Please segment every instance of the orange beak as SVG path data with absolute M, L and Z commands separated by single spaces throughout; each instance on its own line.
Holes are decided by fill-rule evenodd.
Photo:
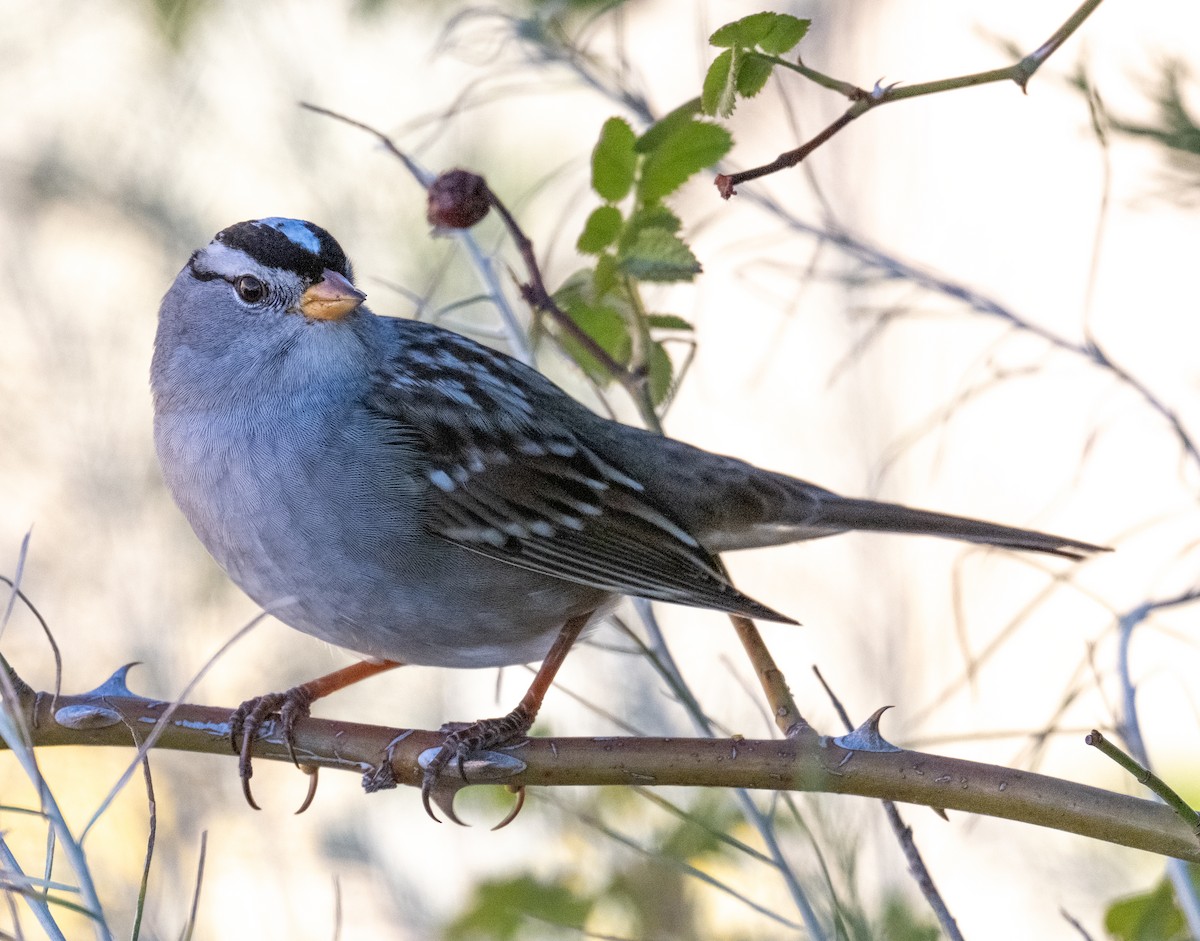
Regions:
M 327 269 L 323 271 L 322 279 L 305 290 L 300 300 L 299 307 L 300 311 L 306 318 L 318 320 L 341 320 L 360 306 L 366 297 L 365 293 L 357 289 L 343 276 L 331 270 Z

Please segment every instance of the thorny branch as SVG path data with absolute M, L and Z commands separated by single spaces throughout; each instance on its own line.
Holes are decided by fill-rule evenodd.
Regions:
M 1200 863 L 1200 841 L 1172 810 L 1160 804 L 1038 774 L 895 748 L 863 746 L 848 748 L 808 728 L 787 740 L 651 738 L 532 738 L 501 753 L 485 753 L 466 764 L 467 783 L 500 783 L 511 786 L 648 785 L 705 786 L 828 792 L 882 798 L 1021 821 Z M 13 676 L 19 700 L 12 705 L 29 726 L 35 748 L 54 745 L 135 746 L 153 734 L 159 748 L 229 755 L 229 709 L 149 700 L 108 681 L 99 692 L 56 697 L 32 690 Z M 423 752 L 441 745 L 442 732 L 397 729 L 307 718 L 296 725 L 295 748 L 303 764 L 359 772 L 369 779 L 419 786 L 423 773 L 418 761 Z M 256 759 L 291 761 L 278 729 L 268 723 L 253 748 Z
M 809 141 L 794 149 L 780 154 L 774 161 L 751 169 L 729 174 L 719 174 L 714 181 L 722 198 L 727 199 L 736 194 L 736 186 L 795 166 L 854 120 L 873 108 L 895 101 L 1002 81 L 1012 81 L 1025 91 L 1029 80 L 1047 59 L 1074 33 L 1100 4 L 1101 0 L 1085 0 L 1063 24 L 1040 47 L 1011 66 L 912 85 L 895 84 L 887 86 L 876 85 L 869 91 L 850 83 L 832 78 L 806 66 L 800 60 L 794 63 L 779 57 L 756 52 L 748 53 L 775 65 L 795 71 L 819 85 L 843 95 L 851 101 L 851 105 L 840 117 Z

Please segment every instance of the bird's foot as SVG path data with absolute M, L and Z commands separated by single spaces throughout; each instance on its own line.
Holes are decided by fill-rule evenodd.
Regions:
M 436 803 L 451 821 L 463 825 L 453 811 L 453 800 L 458 790 L 467 784 L 466 761 L 473 755 L 523 737 L 533 725 L 533 715 L 521 704 L 506 716 L 481 720 L 471 723 L 450 723 L 441 727 L 446 736 L 441 746 L 427 762 L 423 760 L 424 774 L 421 790 L 424 809 L 433 820 L 440 820 L 432 810 L 431 802 Z M 493 829 L 504 827 L 516 817 L 524 803 L 524 792 L 521 788 L 515 810 Z M 458 773 L 458 781 L 441 781 L 443 773 L 452 762 Z M 512 774 L 514 769 L 506 769 L 506 774 Z
M 239 773 L 245 798 L 252 808 L 260 809 L 253 797 L 250 785 L 252 774 L 252 747 L 264 724 L 274 718 L 278 720 L 278 730 L 293 763 L 300 767 L 294 748 L 294 737 L 296 722 L 309 716 L 314 697 L 308 684 L 294 687 L 286 691 L 266 694 L 243 702 L 230 717 L 230 735 L 232 748 L 239 756 Z M 309 771 L 310 777 L 309 793 L 298 812 L 303 812 L 311 802 L 315 789 L 317 777 L 314 769 Z

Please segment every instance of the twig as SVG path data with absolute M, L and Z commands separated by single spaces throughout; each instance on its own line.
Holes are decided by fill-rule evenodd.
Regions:
M 192 903 L 185 929 L 182 935 L 182 941 L 189 941 L 193 936 L 197 919 L 206 859 L 207 837 L 207 830 L 201 832 L 200 839 L 200 845 L 195 883 L 193 892 Z
M 1123 713 L 1120 724 L 1121 732 L 1134 756 L 1141 765 L 1148 769 L 1150 764 L 1148 751 L 1141 733 L 1136 702 L 1136 692 L 1130 669 L 1129 652 L 1134 631 L 1152 612 L 1192 603 L 1200 598 L 1200 591 L 1193 589 L 1173 597 L 1144 603 L 1123 615 L 1118 622 L 1118 669 L 1123 695 Z M 1174 859 L 1167 862 L 1167 875 L 1172 885 L 1179 908 L 1193 937 L 1200 937 L 1200 901 L 1188 867 Z
M 937 888 L 914 840 L 912 828 L 905 823 L 893 801 L 885 799 L 880 802 L 908 863 L 910 872 L 946 935 L 953 941 L 964 941 L 961 931 Z M 814 665 L 813 672 L 826 692 L 847 731 L 852 731 L 855 727 L 843 705 L 823 676 L 819 668 Z
M 800 714 L 783 674 L 776 664 L 754 623 L 748 618 L 738 615 L 729 615 L 735 630 L 755 670 L 772 711 L 775 723 L 786 737 L 793 737 L 811 728 Z
M 870 91 L 822 74 L 798 62 L 794 63 L 777 56 L 754 52 L 749 55 L 796 72 L 826 88 L 835 91 L 851 100 L 852 104 L 839 118 L 809 141 L 794 149 L 783 153 L 770 163 L 735 173 L 717 175 L 715 183 L 722 198 L 728 199 L 735 194 L 737 185 L 795 166 L 855 119 L 873 108 L 895 101 L 1002 81 L 1014 81 L 1024 92 L 1029 80 L 1040 67 L 1082 24 L 1103 0 L 1085 0 L 1069 18 L 1037 49 L 1012 66 L 911 85 L 894 84 L 884 87 L 877 85 Z
M 1200 839 L 1200 815 L 1176 792 L 1159 777 L 1104 737 L 1100 731 L 1093 729 L 1084 739 L 1085 743 L 1096 748 L 1134 777 L 1136 781 L 1154 793 L 1168 806 L 1172 808 Z
M 556 325 L 577 343 L 629 394 L 647 427 L 661 431 L 661 424 L 645 390 L 648 386 L 648 377 L 625 367 L 617 361 L 565 311 L 559 306 L 547 288 L 531 241 L 512 214 L 491 188 L 487 187 L 487 200 L 503 221 L 525 266 L 528 280 L 518 286 L 523 299 L 533 308 L 549 315 Z M 400 160 L 419 182 L 427 189 L 434 180 L 385 134 L 369 125 L 328 109 L 302 102 L 301 106 L 315 113 L 330 117 L 370 133 L 380 141 L 387 151 Z
M 138 941 L 144 912 L 152 861 L 156 844 L 157 824 L 157 806 L 148 754 L 142 759 L 143 776 L 146 789 L 148 817 L 148 836 L 142 874 L 135 906 L 135 915 L 131 933 L 131 941 Z
M 827 935 L 811 901 L 797 874 L 784 854 L 780 845 L 773 816 L 762 811 L 745 788 L 740 788 L 734 793 L 747 821 L 758 831 L 779 874 L 798 911 L 811 941 L 824 941 Z M 634 599 L 634 608 L 641 617 L 651 638 L 650 661 L 676 692 L 698 732 L 711 738 L 714 734 L 713 724 L 687 685 L 669 649 L 656 618 L 650 600 Z

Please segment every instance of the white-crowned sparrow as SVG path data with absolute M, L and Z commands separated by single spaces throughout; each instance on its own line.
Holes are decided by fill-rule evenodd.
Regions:
M 380 661 L 460 667 L 511 665 L 542 659 L 561 634 L 557 661 L 586 623 L 627 594 L 781 621 L 790 620 L 737 591 L 715 556 L 719 552 L 791 542 L 857 529 L 934 535 L 1077 558 L 1099 549 L 1088 543 L 996 524 L 837 495 L 815 485 L 598 417 L 531 368 L 464 337 L 428 323 L 376 316 L 363 306 L 345 253 L 326 231 L 307 221 L 273 218 L 230 225 L 189 259 L 162 302 L 151 373 L 157 450 L 169 489 L 205 546 L 238 586 L 292 627 Z M 527 730 L 538 702 L 524 702 L 505 725 L 450 739 L 446 755 Z M 344 684 L 309 689 L 314 696 Z

